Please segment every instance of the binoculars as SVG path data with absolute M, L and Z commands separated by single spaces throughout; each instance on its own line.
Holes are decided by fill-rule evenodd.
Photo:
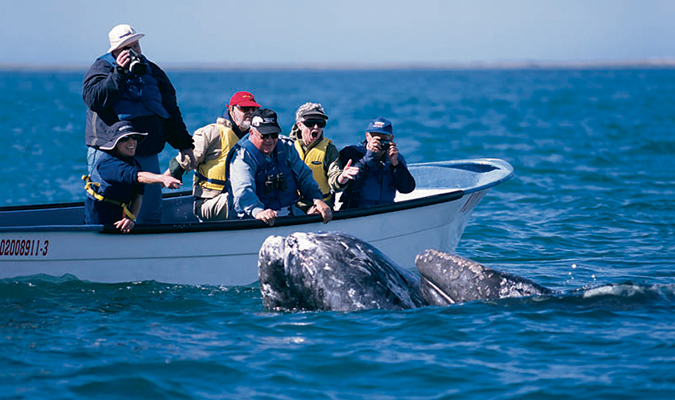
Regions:
M 268 175 L 265 184 L 265 193 L 268 194 L 272 192 L 273 190 L 286 191 L 288 187 L 287 180 L 285 176 L 281 173 L 275 174 Z

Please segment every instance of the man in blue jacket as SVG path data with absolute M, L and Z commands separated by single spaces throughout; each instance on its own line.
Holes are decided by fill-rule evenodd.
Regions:
M 110 47 L 107 53 L 99 57 L 89 69 L 83 81 L 83 99 L 87 106 L 86 143 L 89 147 L 87 161 L 90 172 L 101 152 L 97 149 L 103 144 L 108 128 L 120 120 L 129 121 L 136 132 L 147 132 L 148 136 L 138 146 L 135 156 L 143 171 L 160 174 L 158 154 L 163 150 L 166 142 L 181 152 L 181 156 L 194 162 L 192 138 L 187 130 L 177 103 L 175 90 L 166 74 L 155 64 L 142 55 L 139 41 L 144 35 L 125 23 L 114 27 L 109 34 Z M 153 185 L 146 188 L 143 204 L 138 217 L 138 222 L 147 224 L 161 223 L 162 212 L 161 201 L 161 186 Z
M 350 182 L 340 198 L 341 209 L 349 209 L 376 205 L 393 203 L 397 191 L 403 193 L 411 193 L 415 188 L 415 181 L 408 168 L 394 141 L 393 127 L 390 121 L 381 116 L 370 121 L 366 131 L 366 139 L 361 145 L 349 146 L 341 150 L 340 157 L 343 165 L 350 161 L 359 171 L 354 179 Z
M 310 168 L 303 162 L 290 139 L 279 137 L 281 129 L 277 121 L 277 115 L 273 110 L 261 108 L 252 113 L 250 132 L 235 145 L 228 156 L 229 170 L 228 176 L 233 196 L 234 209 L 239 218 L 255 218 L 272 226 L 278 216 L 291 215 L 305 215 L 296 206 L 300 194 L 311 202 L 316 214 L 321 214 L 324 224 L 332 219 L 332 209 L 324 202 L 322 194 Z

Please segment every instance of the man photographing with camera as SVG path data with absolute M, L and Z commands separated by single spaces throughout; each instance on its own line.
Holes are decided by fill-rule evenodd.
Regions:
M 403 193 L 411 193 L 415 188 L 415 181 L 408 169 L 405 161 L 394 141 L 393 127 L 390 121 L 381 116 L 370 121 L 366 130 L 366 139 L 362 144 L 346 147 L 340 151 L 340 160 L 344 166 L 349 162 L 359 170 L 354 179 L 350 182 L 340 197 L 341 209 L 357 208 L 375 205 L 393 203 L 397 191 Z
M 192 139 L 184 123 L 177 103 L 175 90 L 168 77 L 160 67 L 146 58 L 142 53 L 139 40 L 146 36 L 125 23 L 114 27 L 109 33 L 110 48 L 92 64 L 85 76 L 83 83 L 83 100 L 87 106 L 86 143 L 88 147 L 87 161 L 90 172 L 97 158 L 101 156 L 99 146 L 109 141 L 106 135 L 109 127 L 120 120 L 132 122 L 134 131 L 148 133 L 147 137 L 137 146 L 135 159 L 140 163 L 142 171 L 160 174 L 158 154 L 162 151 L 166 143 L 179 150 L 181 157 L 194 165 L 193 144 Z M 141 209 L 137 219 L 139 224 L 152 224 L 161 223 L 162 214 L 161 199 L 161 187 L 154 185 L 146 188 Z

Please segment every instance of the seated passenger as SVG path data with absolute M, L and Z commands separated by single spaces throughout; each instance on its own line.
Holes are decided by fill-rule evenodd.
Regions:
M 203 127 L 194 132 L 193 138 L 194 144 L 194 154 L 197 166 L 193 177 L 194 213 L 201 221 L 222 220 L 227 219 L 229 214 L 228 193 L 225 187 L 226 159 L 229 152 L 236 143 L 248 133 L 252 114 L 257 109 L 261 107 L 255 100 L 254 96 L 248 92 L 242 91 L 234 94 L 229 101 L 225 115 L 219 117 L 216 122 Z M 179 156 L 171 160 L 168 173 L 181 180 L 184 171 L 191 171 L 189 161 Z
M 82 176 L 86 183 L 87 198 L 85 200 L 85 224 L 111 224 L 124 233 L 130 232 L 135 225 L 136 216 L 141 207 L 144 184 L 152 184 L 159 183 L 166 187 L 174 189 L 181 187 L 180 181 L 170 176 L 141 171 L 140 165 L 134 158 L 138 142 L 148 134 L 136 132 L 129 121 L 118 121 L 108 129 L 106 141 L 98 147 L 103 153 L 95 162 L 90 176 Z
M 342 194 L 340 200 L 342 209 L 349 209 L 376 205 L 393 203 L 397 191 L 404 193 L 411 193 L 415 188 L 415 180 L 407 168 L 406 162 L 393 141 L 394 137 L 392 123 L 385 118 L 379 117 L 370 121 L 366 131 L 366 139 L 361 145 L 349 146 L 340 151 L 340 157 L 343 165 L 351 161 L 359 170 L 354 180 L 352 180 Z
M 334 194 L 342 191 L 358 172 L 358 168 L 351 166 L 350 160 L 343 170 L 338 150 L 331 140 L 324 136 L 323 129 L 326 125 L 328 117 L 319 103 L 308 103 L 302 105 L 296 112 L 296 123 L 291 129 L 290 137 L 295 140 L 295 147 L 301 158 L 312 170 L 314 178 L 322 192 L 324 201 L 332 208 L 334 204 Z M 298 208 L 309 214 L 315 213 L 311 202 L 301 197 L 297 204 Z
M 310 199 L 325 223 L 332 219 L 332 210 L 323 200 L 322 195 L 309 167 L 303 163 L 289 138 L 279 138 L 280 129 L 275 112 L 269 109 L 259 109 L 252 116 L 250 134 L 236 144 L 228 157 L 228 175 L 235 210 L 239 218 L 253 218 L 261 220 L 269 225 L 273 225 L 277 216 L 304 214 L 295 205 L 299 198 L 299 192 L 305 199 Z

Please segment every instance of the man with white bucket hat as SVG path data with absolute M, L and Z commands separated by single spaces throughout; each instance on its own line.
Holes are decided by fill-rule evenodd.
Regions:
M 193 142 L 183 120 L 177 103 L 175 90 L 168 77 L 160 67 L 150 61 L 142 54 L 139 40 L 145 36 L 126 23 L 114 27 L 109 33 L 110 46 L 106 54 L 99 57 L 88 70 L 83 82 L 83 99 L 87 106 L 86 143 L 89 147 L 87 160 L 90 171 L 100 153 L 99 149 L 105 139 L 105 133 L 109 127 L 119 121 L 129 121 L 137 132 L 147 132 L 148 136 L 137 146 L 136 159 L 140 164 L 143 171 L 160 174 L 158 154 L 163 150 L 166 142 L 180 151 L 181 157 L 194 164 Z M 161 187 L 153 185 L 146 189 L 142 206 L 138 218 L 139 223 L 161 223 L 162 212 L 161 197 Z

